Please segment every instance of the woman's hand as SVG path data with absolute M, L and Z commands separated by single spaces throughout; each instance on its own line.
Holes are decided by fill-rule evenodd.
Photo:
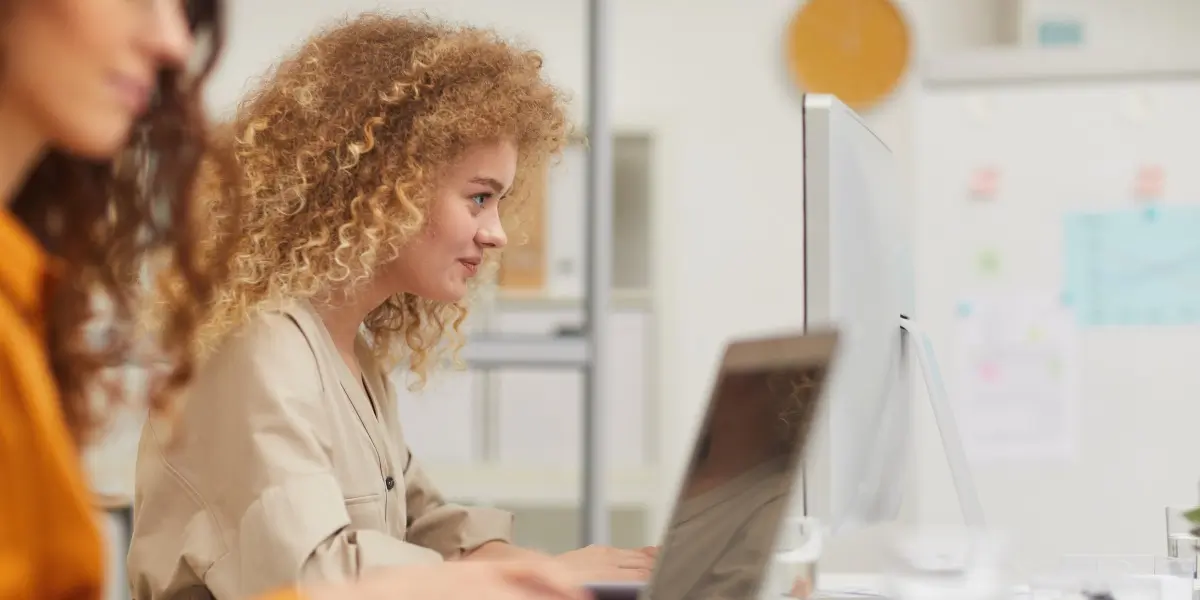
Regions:
M 554 560 L 568 569 L 574 576 L 574 580 L 580 583 L 595 582 L 648 581 L 656 561 L 658 549 L 654 546 L 638 549 L 624 549 L 593 545 L 556 556 Z
M 658 554 L 658 547 L 646 547 L 638 549 L 624 549 L 595 545 L 553 556 L 501 542 L 490 542 L 465 555 L 461 560 L 468 561 L 501 561 L 508 560 L 556 563 L 570 573 L 574 581 L 581 584 L 590 583 L 634 581 L 648 581 Z
M 305 592 L 306 600 L 584 600 L 591 597 L 575 583 L 578 579 L 575 574 L 552 561 L 466 561 L 381 569 L 365 574 L 358 582 L 336 585 L 325 585 Z

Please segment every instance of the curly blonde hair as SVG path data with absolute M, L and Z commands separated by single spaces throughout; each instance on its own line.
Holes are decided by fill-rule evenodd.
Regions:
M 242 219 L 229 284 L 222 290 L 205 335 L 214 341 L 272 303 L 294 298 L 319 298 L 333 286 L 351 289 L 369 279 L 378 267 L 393 260 L 422 229 L 440 174 L 474 144 L 510 139 L 519 150 L 516 183 L 504 211 L 519 210 L 532 178 L 543 176 L 550 160 L 561 152 L 570 134 L 563 95 L 544 79 L 541 55 L 504 40 L 492 31 L 443 23 L 424 16 L 395 16 L 375 13 L 356 16 L 316 34 L 264 76 L 255 91 L 242 102 L 223 136 L 242 171 L 241 193 Z M 443 350 L 457 351 L 463 341 L 458 329 L 467 314 L 466 302 L 438 303 L 406 293 L 392 297 L 368 315 L 364 324 L 381 359 L 394 365 L 402 357 L 421 381 Z M 218 222 L 224 212 L 214 206 Z

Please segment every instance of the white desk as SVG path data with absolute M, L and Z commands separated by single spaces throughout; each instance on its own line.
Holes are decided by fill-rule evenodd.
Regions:
M 821 599 L 838 600 L 864 600 L 865 598 L 882 597 L 886 587 L 885 577 L 881 574 L 853 573 L 819 573 L 817 590 Z M 1133 579 L 1157 580 L 1161 586 L 1161 600 L 1193 600 L 1194 583 L 1186 579 L 1168 576 L 1148 575 L 1132 575 Z M 1020 600 L 1051 600 L 1058 595 L 1048 590 L 1046 594 L 1040 593 L 1033 593 L 1028 585 L 1018 585 L 1013 588 L 1012 598 Z

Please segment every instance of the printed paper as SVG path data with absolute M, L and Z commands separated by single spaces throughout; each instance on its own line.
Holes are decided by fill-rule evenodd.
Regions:
M 1054 293 L 991 293 L 978 295 L 961 302 L 958 311 L 958 395 L 953 399 L 966 453 L 974 460 L 1043 459 L 1070 459 L 1076 451 L 1076 428 L 1077 362 L 1075 329 L 1072 316 Z

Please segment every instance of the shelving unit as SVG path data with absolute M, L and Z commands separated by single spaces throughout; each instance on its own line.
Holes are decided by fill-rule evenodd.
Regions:
M 588 141 L 585 202 L 588 209 L 583 302 L 585 309 L 584 325 L 577 336 L 472 336 L 462 356 L 471 368 L 483 371 L 521 367 L 573 369 L 583 372 L 584 388 L 582 403 L 582 462 L 577 499 L 581 508 L 581 545 L 608 543 L 610 494 L 603 437 L 604 425 L 600 400 L 607 397 L 610 378 L 607 354 L 610 341 L 608 329 L 612 266 L 613 155 L 609 84 L 611 3 L 607 0 L 587 0 L 587 25 Z M 539 472 L 546 480 L 531 479 L 528 487 L 520 487 L 531 494 L 546 493 L 548 497 L 562 497 L 571 478 Z M 481 482 L 487 479 L 479 469 L 472 469 L 463 488 L 478 485 L 478 490 L 494 489 Z M 516 470 L 505 467 L 492 484 L 510 484 Z M 454 476 L 441 472 L 442 484 L 449 492 L 454 486 Z

